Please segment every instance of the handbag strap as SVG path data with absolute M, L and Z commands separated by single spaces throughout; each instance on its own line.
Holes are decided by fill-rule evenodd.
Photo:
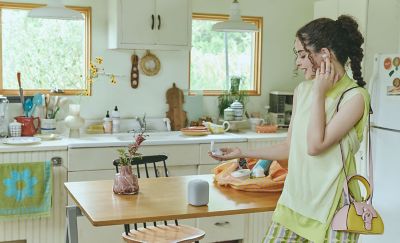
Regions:
M 370 186 L 371 195 L 368 199 L 367 203 L 372 204 L 373 190 L 373 170 L 372 155 L 371 144 L 370 123 L 370 115 L 372 114 L 372 110 L 370 106 L 370 110 L 368 116 L 368 125 L 367 127 L 368 137 L 367 141 L 368 145 L 368 174 L 367 172 L 368 179 Z M 343 167 L 342 168 L 344 172 L 346 182 L 343 187 L 344 189 L 345 199 L 347 204 L 354 201 L 352 197 L 349 192 L 348 185 L 349 181 L 347 173 L 345 169 L 346 168 L 345 163 L 345 159 L 343 152 L 342 143 L 342 139 L 339 143 L 340 147 L 342 162 Z M 348 89 L 344 91 L 341 95 L 337 104 L 336 110 L 335 112 L 336 114 L 339 110 L 339 106 L 345 94 L 346 93 L 351 90 L 356 88 L 360 88 L 359 86 L 355 86 Z

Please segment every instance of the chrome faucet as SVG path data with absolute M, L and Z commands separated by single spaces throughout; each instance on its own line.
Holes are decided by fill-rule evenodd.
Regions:
M 145 113 L 142 118 L 138 117 L 137 115 L 136 120 L 139 124 L 140 128 L 141 131 L 145 131 L 146 129 L 146 118 L 145 120 L 146 116 L 146 113 Z

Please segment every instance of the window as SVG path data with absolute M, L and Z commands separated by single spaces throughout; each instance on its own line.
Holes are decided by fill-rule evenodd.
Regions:
M 246 90 L 249 95 L 260 95 L 261 69 L 262 31 L 262 17 L 242 17 L 244 21 L 257 25 L 260 31 L 256 33 L 229 33 L 215 32 L 211 30 L 213 24 L 230 18 L 226 15 L 192 14 L 192 46 L 190 59 L 190 93 L 193 94 L 198 91 L 202 91 L 204 95 L 220 95 L 224 91 L 230 89 L 230 77 L 234 76 L 238 76 L 242 77 L 242 82 L 239 90 Z M 227 68 L 226 61 L 229 63 Z
M 40 6 L 33 4 L 22 4 L 8 3 L 0 2 L 1 31 L 0 88 L 0 94 L 11 95 L 18 95 L 18 91 L 17 72 L 21 72 L 22 87 L 24 90 L 24 94 L 31 95 L 37 92 L 41 92 L 45 93 L 54 88 L 62 89 L 66 95 L 79 94 L 86 90 L 90 92 L 86 77 L 90 59 L 90 55 L 91 11 L 90 7 L 72 7 L 70 8 L 81 12 L 85 16 L 85 21 L 61 20 L 54 20 L 31 18 L 27 17 L 28 12 L 33 8 Z

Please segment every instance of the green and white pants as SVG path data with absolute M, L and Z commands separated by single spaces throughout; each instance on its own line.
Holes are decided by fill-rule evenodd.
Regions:
M 312 241 L 306 239 L 300 236 L 276 222 L 272 222 L 262 243 L 294 243 L 301 242 L 312 243 Z M 359 238 L 359 234 L 355 233 L 351 233 L 342 231 L 334 231 L 330 226 L 326 233 L 324 243 L 357 243 Z M 340 201 L 338 207 L 338 209 L 342 207 L 344 203 L 345 194 L 343 193 Z
M 310 243 L 312 242 L 300 236 L 276 222 L 272 222 L 272 223 L 263 241 L 265 243 L 292 243 L 303 242 Z M 325 237 L 324 243 L 357 243 L 359 236 L 359 234 L 340 231 L 336 231 L 329 229 Z

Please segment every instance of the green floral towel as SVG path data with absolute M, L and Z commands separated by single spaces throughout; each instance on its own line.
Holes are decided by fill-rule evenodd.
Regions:
M 5 219 L 13 217 L 28 216 L 49 216 L 51 208 L 52 188 L 52 167 L 50 161 L 46 161 L 44 162 L 22 163 L 14 163 L 0 164 L 0 219 Z

